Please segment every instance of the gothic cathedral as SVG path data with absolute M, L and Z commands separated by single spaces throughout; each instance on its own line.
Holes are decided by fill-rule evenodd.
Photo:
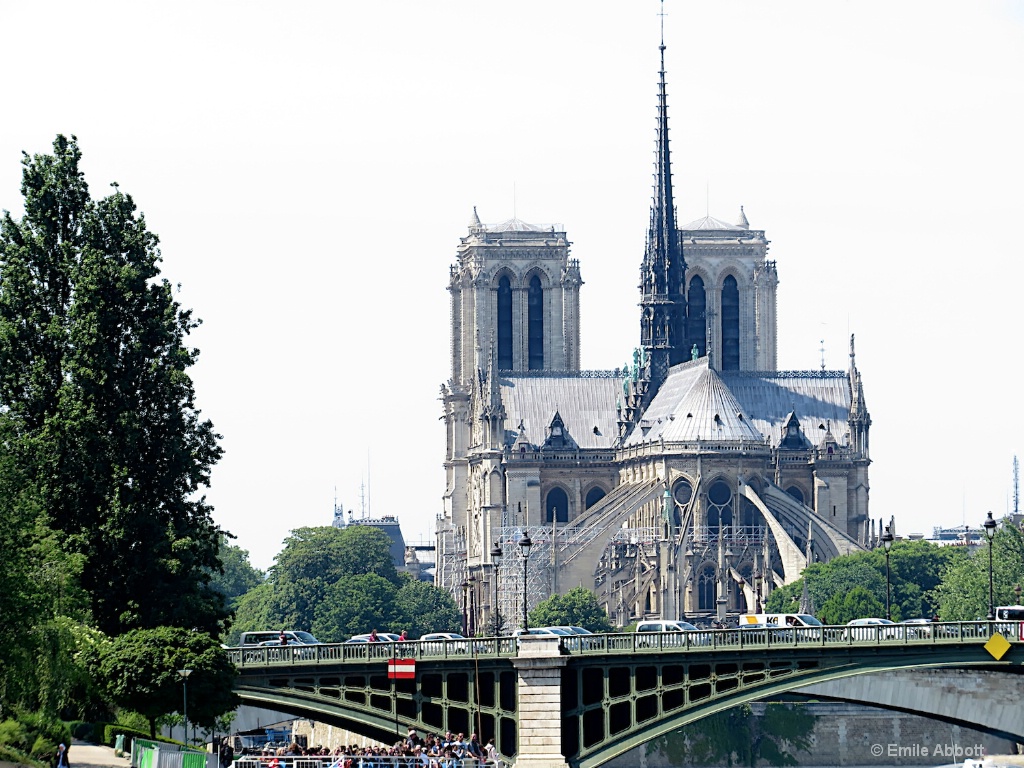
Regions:
M 617 626 L 645 618 L 718 618 L 761 610 L 772 588 L 794 581 L 807 564 L 871 546 L 875 534 L 868 513 L 869 419 L 851 337 L 848 371 L 777 371 L 777 270 L 764 231 L 751 228 L 742 208 L 733 224 L 709 216 L 678 227 L 672 193 L 663 44 L 657 106 L 656 184 L 640 277 L 639 343 L 629 362 L 615 370 L 581 370 L 579 295 L 583 282 L 565 230 L 513 220 L 485 225 L 474 211 L 450 273 L 452 378 L 440 388 L 447 433 L 445 506 L 438 522 L 436 584 L 465 599 L 474 631 L 513 630 L 525 612 L 550 595 L 581 586 L 593 591 Z

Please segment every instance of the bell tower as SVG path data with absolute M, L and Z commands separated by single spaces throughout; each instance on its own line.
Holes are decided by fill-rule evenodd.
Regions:
M 457 250 L 458 260 L 450 272 L 452 384 L 471 385 L 493 360 L 497 371 L 579 371 L 580 362 L 579 288 L 582 284 L 577 260 L 569 258 L 570 243 L 559 226 L 535 226 L 514 218 L 497 225 L 482 225 L 474 207 L 467 237 L 462 238 Z

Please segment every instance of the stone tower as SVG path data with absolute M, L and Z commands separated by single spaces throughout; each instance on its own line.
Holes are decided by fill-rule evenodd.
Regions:
M 458 263 L 452 266 L 450 278 L 452 382 L 463 386 L 477 379 L 480 371 L 486 371 L 493 352 L 495 369 L 502 371 L 577 371 L 580 364 L 579 289 L 582 283 L 577 260 L 569 258 L 569 243 L 564 232 L 554 226 L 538 227 L 514 218 L 499 225 L 483 226 L 474 207 L 467 237 L 462 238 L 457 251 Z

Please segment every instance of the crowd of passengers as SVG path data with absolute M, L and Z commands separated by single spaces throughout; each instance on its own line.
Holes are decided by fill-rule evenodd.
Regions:
M 464 733 L 455 734 L 448 732 L 441 736 L 432 733 L 420 738 L 415 728 L 410 728 L 406 737 L 390 746 L 374 746 L 342 745 L 331 750 L 320 745 L 304 748 L 294 741 L 286 747 L 273 748 L 268 746 L 258 753 L 262 764 L 269 768 L 287 768 L 288 758 L 304 757 L 325 758 L 337 758 L 330 764 L 330 768 L 374 768 L 377 764 L 382 768 L 398 765 L 408 768 L 461 768 L 474 763 L 503 768 L 492 738 L 482 746 L 475 732 L 467 738 Z

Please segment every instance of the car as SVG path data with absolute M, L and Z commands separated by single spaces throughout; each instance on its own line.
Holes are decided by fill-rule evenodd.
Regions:
M 898 623 L 907 626 L 905 630 L 908 638 L 931 637 L 932 635 L 931 619 L 925 618 L 917 618 L 913 619 L 907 619 Z
M 581 627 L 564 625 L 558 625 L 560 626 L 551 627 L 551 629 L 564 630 L 571 634 L 580 635 L 589 635 L 594 633 Z
M 380 632 L 377 635 L 377 642 L 396 642 L 400 640 L 400 636 L 394 633 Z M 362 634 L 354 636 L 344 642 L 371 642 L 371 634 Z
M 249 631 L 241 633 L 238 644 L 240 647 L 249 646 L 256 646 L 263 645 L 270 641 L 280 640 L 281 630 L 274 631 Z M 304 645 L 319 644 L 319 642 L 311 633 L 303 631 L 283 631 L 289 643 Z
M 712 642 L 710 633 L 701 630 L 690 622 L 675 620 L 645 620 L 637 623 L 635 633 L 652 636 L 637 638 L 636 647 L 682 647 L 696 645 L 708 645 Z M 666 636 L 654 638 L 654 634 L 663 634 Z M 689 636 L 689 632 L 695 632 L 700 634 Z
M 849 638 L 856 640 L 864 640 L 871 641 L 879 639 L 891 639 L 903 636 L 903 628 L 899 628 L 894 622 L 888 619 L 873 617 L 866 617 L 849 621 L 843 635 L 844 639 Z
M 290 641 L 284 644 L 278 639 L 261 642 L 258 647 L 268 647 L 280 649 L 285 648 L 290 649 L 294 658 L 316 659 L 316 649 L 312 646 L 319 645 L 319 643 L 307 644 L 299 643 Z M 281 657 L 277 656 L 271 656 L 271 660 Z M 284 653 L 288 653 L 285 649 Z
M 423 635 L 418 641 L 426 652 L 436 654 L 447 652 L 452 653 L 464 653 L 468 651 L 469 639 L 460 634 L 449 632 L 434 632 Z

